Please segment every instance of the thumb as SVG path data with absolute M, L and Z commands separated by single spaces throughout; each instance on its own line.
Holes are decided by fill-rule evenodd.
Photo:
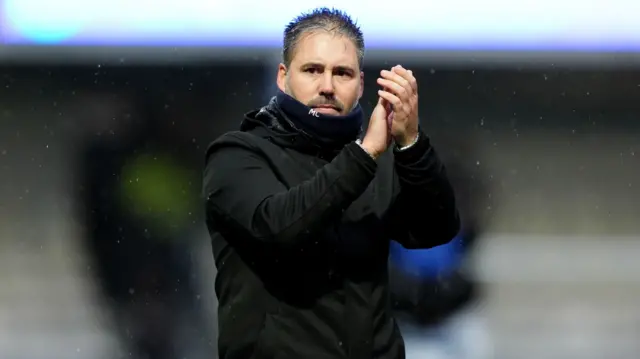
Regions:
M 377 115 L 384 116 L 385 110 L 385 109 L 382 97 L 381 99 L 380 97 L 376 105 L 373 110 L 373 113 Z

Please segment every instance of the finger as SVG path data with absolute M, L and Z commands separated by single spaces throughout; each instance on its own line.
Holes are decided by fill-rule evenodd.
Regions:
M 387 114 L 388 118 L 390 118 L 392 113 L 394 112 L 392 104 L 388 101 L 384 99 L 381 98 L 383 102 L 384 107 Z
M 378 83 L 383 87 L 382 91 L 390 93 L 400 100 L 400 104 L 392 104 L 392 110 L 398 111 L 402 111 L 406 113 L 410 113 L 412 107 L 417 100 L 417 96 L 411 96 L 407 94 L 405 89 L 398 85 L 388 80 L 382 79 L 378 79 Z
M 393 112 L 393 107 L 391 103 L 389 101 L 382 97 L 379 97 L 378 100 L 378 105 L 382 106 L 384 109 L 387 115 L 388 115 Z
M 390 80 L 398 84 L 407 90 L 407 93 L 411 93 L 412 90 L 409 82 L 401 76 L 393 71 L 386 70 L 382 70 L 381 73 L 381 77 L 385 79 Z
M 399 98 L 392 93 L 387 91 L 379 90 L 378 95 L 382 98 L 388 101 L 393 107 L 395 111 L 398 111 L 403 109 L 402 102 Z
M 377 78 L 377 83 L 384 88 L 384 91 L 390 92 L 394 94 L 401 99 L 406 100 L 404 101 L 408 100 L 408 94 L 406 89 L 400 85 L 393 81 L 381 78 Z
M 392 70 L 381 70 L 381 77 L 388 79 L 397 83 L 404 87 L 410 88 L 409 87 L 409 82 L 400 75 L 395 72 L 395 68 L 390 69 Z
M 413 75 L 412 71 L 406 69 L 399 65 L 393 68 L 392 67 L 392 71 L 403 78 L 403 79 L 407 81 L 414 93 L 418 94 L 417 93 L 418 90 L 417 81 Z
M 399 97 L 392 92 L 385 88 L 384 90 L 380 90 L 379 93 L 380 95 L 380 92 L 389 94 L 390 96 L 384 97 L 392 106 L 391 110 L 396 113 L 401 113 L 401 116 L 405 116 L 409 115 L 412 111 L 414 101 L 412 98 L 408 101 L 404 101 Z

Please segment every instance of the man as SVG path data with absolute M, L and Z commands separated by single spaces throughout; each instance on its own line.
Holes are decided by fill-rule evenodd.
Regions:
M 224 359 L 271 358 L 360 358 L 404 358 L 404 343 L 392 315 L 388 291 L 387 266 L 390 237 L 409 248 L 427 248 L 446 243 L 458 233 L 459 223 L 453 192 L 441 163 L 427 136 L 418 127 L 417 84 L 411 71 L 399 66 L 381 72 L 379 97 L 362 140 L 357 140 L 365 117 L 359 103 L 363 90 L 363 62 L 364 43 L 361 31 L 344 12 L 323 8 L 301 16 L 288 25 L 284 33 L 283 63 L 278 67 L 277 84 L 280 90 L 267 106 L 246 115 L 239 131 L 222 135 L 208 149 L 204 174 L 207 220 L 218 270 L 216 289 L 219 300 L 219 356 Z

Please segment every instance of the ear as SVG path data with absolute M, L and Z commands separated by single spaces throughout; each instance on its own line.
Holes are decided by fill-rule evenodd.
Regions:
M 364 89 L 364 73 L 362 70 L 360 73 L 360 87 L 358 99 L 362 98 Z
M 277 78 L 276 82 L 278 87 L 281 91 L 285 92 L 285 88 L 287 72 L 287 68 L 285 64 L 281 63 L 278 65 Z

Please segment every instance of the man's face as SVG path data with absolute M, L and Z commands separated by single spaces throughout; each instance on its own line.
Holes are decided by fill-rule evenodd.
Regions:
M 325 115 L 344 115 L 348 113 L 356 106 L 363 92 L 363 74 L 359 69 L 357 49 L 353 41 L 341 35 L 325 31 L 317 31 L 303 35 L 295 49 L 289 69 L 283 64 L 279 64 L 277 83 L 279 88 L 302 103 Z

